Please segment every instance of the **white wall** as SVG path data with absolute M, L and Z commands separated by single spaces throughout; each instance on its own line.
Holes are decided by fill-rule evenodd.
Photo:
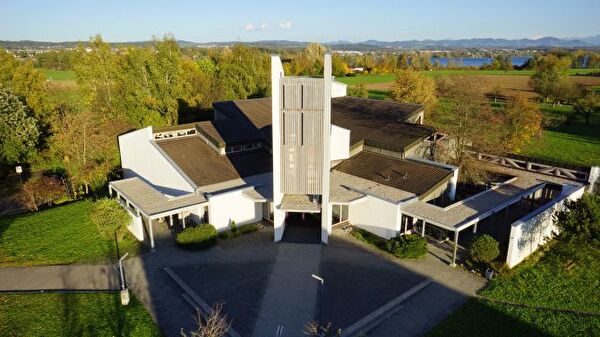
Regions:
M 396 236 L 399 222 L 399 218 L 398 205 L 371 196 L 367 196 L 365 201 L 355 204 L 349 205 L 349 222 L 358 227 L 384 238 L 388 239 Z
M 332 98 L 339 97 L 343 97 L 347 95 L 347 85 L 343 83 L 335 81 L 332 81 L 332 87 L 331 96 Z
M 337 126 L 332 124 L 331 129 L 331 149 L 330 151 L 331 161 L 345 159 L 349 158 L 350 138 L 350 130 Z
M 281 133 L 280 131 L 281 127 L 279 114 L 280 92 L 280 80 L 284 75 L 282 64 L 279 56 L 272 55 L 271 58 L 271 73 L 272 105 L 272 146 L 273 170 L 273 190 L 274 216 L 273 220 L 274 230 L 274 241 L 279 241 L 282 239 L 285 227 L 285 212 L 278 209 L 277 206 L 281 204 L 283 196 L 281 192 Z
M 230 228 L 231 221 L 235 221 L 237 226 L 257 222 L 262 219 L 262 204 L 251 200 L 243 196 L 244 189 L 235 190 L 211 195 L 208 197 L 209 205 L 209 222 L 219 231 L 226 230 Z
M 143 225 L 142 218 L 141 216 L 138 216 L 130 211 L 128 207 L 123 207 L 129 214 L 131 217 L 131 222 L 127 227 L 128 230 L 135 236 L 137 240 L 142 241 L 144 240 L 144 229 Z
M 187 179 L 180 171 L 169 162 L 156 146 L 151 142 L 152 136 L 152 131 L 151 126 L 143 129 L 138 130 L 119 136 L 119 145 L 124 178 L 129 178 L 137 176 L 145 180 L 156 187 L 161 192 L 170 195 L 179 195 L 195 191 L 193 183 Z
M 565 185 L 561 194 L 557 199 L 523 218 L 518 220 L 511 225 L 509 245 L 506 263 L 511 268 L 523 261 L 528 256 L 535 251 L 548 240 L 557 229 L 554 223 L 554 214 L 563 209 L 565 200 L 575 200 L 580 198 L 583 194 L 585 189 L 584 186 L 577 186 Z

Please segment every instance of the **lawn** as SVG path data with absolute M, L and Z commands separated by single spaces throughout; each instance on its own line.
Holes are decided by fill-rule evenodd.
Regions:
M 116 260 L 116 245 L 114 240 L 108 240 L 100 236 L 96 227 L 89 217 L 93 202 L 88 200 L 83 200 L 41 211 L 14 216 L 0 218 L 0 267 L 17 266 L 47 265 L 81 263 L 104 263 Z M 143 246 L 128 233 L 119 245 L 121 253 L 125 252 L 138 253 Z
M 51 80 L 56 81 L 75 80 L 76 78 L 76 73 L 73 71 L 63 70 L 45 69 L 41 69 L 44 73 L 47 79 L 51 79 Z
M 544 130 L 541 138 L 534 138 L 529 145 L 522 150 L 522 154 L 533 157 L 542 159 L 551 160 L 584 166 L 600 166 L 600 117 L 596 116 L 591 119 L 590 126 L 586 125 L 585 120 L 579 116 L 573 121 L 567 125 L 564 121 L 565 115 L 571 113 L 573 108 L 570 106 L 562 106 L 554 107 L 550 104 L 542 104 L 541 107 L 547 120 L 551 125 Z
M 142 305 L 132 296 L 129 306 L 121 306 L 119 293 L 87 293 L 83 294 L 0 294 L 0 336 L 13 337 L 27 336 L 31 337 L 78 336 L 82 337 L 103 336 L 162 336 L 158 328 Z
M 597 251 L 590 253 L 590 257 L 587 261 L 571 265 L 556 258 L 551 250 L 544 255 L 540 252 L 507 274 L 491 281 L 489 285 L 480 292 L 480 296 L 530 305 L 596 312 L 600 312 L 600 298 L 597 293 L 600 283 L 600 255 Z M 600 336 L 600 316 L 589 316 L 577 314 L 520 307 L 477 299 L 472 299 L 433 329 L 428 336 L 499 336 Z
M 459 69 L 435 69 L 437 70 L 425 71 L 420 71 L 431 76 L 465 75 L 507 75 L 530 76 L 533 74 L 533 70 L 512 70 L 508 71 L 496 70 L 481 70 Z M 347 77 L 337 77 L 335 80 L 349 85 L 382 83 L 392 82 L 394 79 L 394 74 L 368 74 L 366 75 L 359 75 Z M 600 69 L 569 69 L 569 74 L 572 75 L 579 74 L 600 73 Z

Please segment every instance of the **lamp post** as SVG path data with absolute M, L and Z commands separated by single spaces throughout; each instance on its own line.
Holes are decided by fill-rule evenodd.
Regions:
M 320 283 L 321 287 L 320 286 L 319 301 L 319 325 L 323 324 L 323 307 L 324 287 L 324 279 L 316 274 L 312 274 L 311 277 L 315 279 Z
M 120 292 L 122 305 L 128 305 L 129 301 L 129 293 L 127 288 L 126 288 L 123 270 L 122 263 L 122 262 L 126 257 L 129 254 L 127 253 L 120 258 L 118 262 L 119 264 L 120 283 L 121 288 Z

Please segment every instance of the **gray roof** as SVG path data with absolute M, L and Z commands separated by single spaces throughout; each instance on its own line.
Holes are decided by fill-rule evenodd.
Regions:
M 207 201 L 203 195 L 192 193 L 177 197 L 168 197 L 160 192 L 140 178 L 135 177 L 131 178 L 109 182 L 109 185 L 132 204 L 136 208 L 145 215 L 149 216 L 169 211 L 196 205 L 201 204 Z
M 335 170 L 331 170 L 330 181 L 330 202 L 337 203 L 348 203 L 364 196 L 369 195 L 393 202 L 397 202 L 407 200 L 416 197 L 416 194 L 382 184 L 363 178 Z
M 546 182 L 535 179 L 528 179 L 524 177 L 517 177 L 512 180 L 496 187 L 482 192 L 463 200 L 450 205 L 444 208 L 426 202 L 418 201 L 401 205 L 402 210 L 409 215 L 416 216 L 434 224 L 450 230 L 459 230 L 473 222 L 488 216 L 499 208 L 504 208 L 505 203 L 511 203 L 536 190 L 544 186 Z
M 311 201 L 308 195 L 285 194 L 282 199 L 281 204 L 277 206 L 279 209 L 287 211 L 315 212 L 320 212 L 321 208 L 320 203 Z

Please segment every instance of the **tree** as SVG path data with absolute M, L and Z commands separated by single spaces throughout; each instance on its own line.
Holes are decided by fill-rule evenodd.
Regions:
M 573 246 L 579 250 L 583 250 L 588 246 L 592 246 L 598 248 L 600 245 L 600 195 L 596 194 L 584 194 L 579 200 L 567 200 L 565 203 L 565 209 L 556 214 L 556 225 L 559 232 L 554 234 L 559 240 Z
M 189 334 L 184 332 L 183 327 L 181 330 L 182 337 L 224 337 L 230 328 L 231 323 L 226 315 L 222 311 L 223 303 L 218 303 L 213 306 L 212 310 L 208 316 L 204 318 L 198 310 L 196 317 L 197 328 L 189 332 Z
M 421 104 L 425 105 L 425 111 L 429 112 L 436 107 L 437 103 L 436 90 L 436 86 L 435 81 L 430 78 L 426 75 L 410 69 L 405 70 L 401 70 L 396 73 L 396 77 L 390 93 L 390 97 L 393 101 L 398 102 Z
M 453 139 L 449 144 L 449 157 L 446 159 L 462 167 L 468 158 L 467 151 L 471 147 L 489 152 L 495 150 L 498 145 L 497 138 L 499 128 L 498 117 L 493 114 L 489 103 L 485 96 L 483 84 L 479 78 L 471 76 L 451 76 L 438 81 L 439 94 L 444 99 L 444 104 L 440 104 L 438 108 L 432 111 L 430 122 Z
M 490 235 L 485 234 L 476 236 L 472 241 L 470 246 L 469 251 L 471 258 L 476 262 L 487 264 L 491 262 L 499 256 L 500 252 L 499 247 L 499 243 Z
M 74 57 L 74 69 L 77 75 L 77 80 L 85 102 L 90 109 L 115 116 L 116 112 L 113 106 L 115 102 L 114 96 L 117 90 L 117 55 L 112 51 L 110 46 L 102 40 L 101 35 L 97 35 L 90 39 L 88 46 L 80 44 Z
M 97 227 L 99 232 L 106 238 L 109 239 L 116 237 L 118 241 L 121 241 L 126 232 L 127 227 L 132 220 L 129 214 L 115 199 L 107 198 L 103 198 L 96 201 L 93 206 L 92 210 L 90 214 L 90 218 Z
M 499 85 L 495 84 L 491 89 L 491 92 L 490 92 L 494 97 L 494 103 L 498 103 L 497 102 L 498 97 L 502 95 L 503 88 Z
M 80 194 L 89 194 L 90 189 L 102 188 L 106 182 L 108 173 L 118 164 L 118 149 L 116 143 L 116 135 L 127 129 L 127 125 L 113 119 L 103 118 L 104 116 L 88 110 L 78 111 L 66 110 L 60 112 L 52 124 L 53 134 L 50 140 L 50 151 L 56 158 L 60 158 L 68 176 L 69 190 L 73 196 Z
M 362 98 L 368 98 L 369 96 L 369 92 L 364 83 L 360 83 L 360 84 L 350 87 L 348 91 L 348 95 L 350 96 Z
M 587 125 L 590 125 L 591 116 L 600 114 L 600 94 L 588 91 L 581 97 L 575 101 L 574 108 L 577 114 L 578 114 L 585 118 Z
M 20 101 L 18 97 L 12 90 L 0 87 L 0 161 L 10 165 L 23 161 L 35 149 L 40 134 L 37 120 L 31 116 L 26 106 Z
M 504 146 L 504 152 L 517 153 L 531 138 L 540 133 L 542 125 L 543 116 L 537 104 L 531 101 L 522 95 L 518 95 L 506 108 L 500 111 L 502 125 L 500 129 L 501 142 Z
M 33 207 L 36 212 L 40 205 L 49 205 L 54 201 L 66 195 L 66 191 L 62 181 L 59 177 L 50 175 L 44 175 L 30 178 L 24 185 L 24 189 L 30 196 L 33 201 Z
M 336 54 L 332 54 L 332 72 L 333 76 L 340 77 L 344 77 L 349 71 L 348 67 L 340 55 Z
M 40 70 L 33 68 L 33 63 L 29 61 L 21 64 L 14 70 L 12 81 L 12 88 L 22 99 L 32 111 L 35 117 L 39 119 L 48 119 L 48 112 L 52 109 L 48 97 L 48 88 L 45 76 Z
M 544 57 L 534 60 L 534 67 L 535 71 L 531 78 L 532 85 L 536 92 L 543 96 L 547 102 L 550 98 L 555 98 L 562 88 L 564 82 L 568 81 L 568 70 L 571 63 L 570 59 L 566 57 L 560 58 L 552 54 L 551 54 Z
M 404 53 L 400 53 L 397 60 L 397 69 L 405 70 L 409 68 L 409 59 L 408 54 Z

